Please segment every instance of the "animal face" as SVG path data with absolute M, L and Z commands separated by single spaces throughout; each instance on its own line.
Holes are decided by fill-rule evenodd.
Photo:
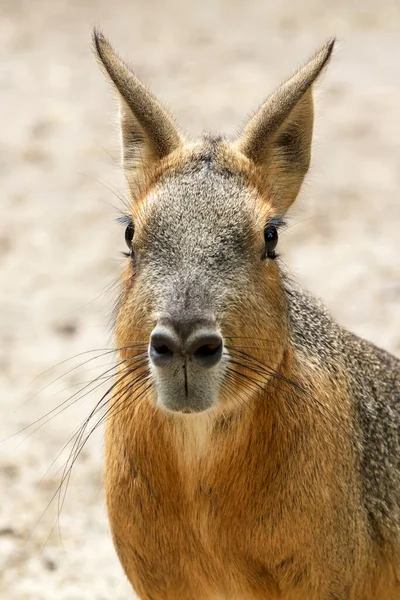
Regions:
M 230 380 L 230 363 L 246 361 L 244 347 L 253 344 L 260 349 L 270 365 L 277 362 L 286 325 L 283 294 L 275 252 L 279 230 L 284 213 L 296 197 L 309 164 L 313 116 L 311 86 L 329 59 L 333 43 L 328 44 L 320 53 L 264 103 L 236 141 L 228 142 L 219 138 L 206 137 L 195 144 L 185 142 L 162 107 L 117 56 L 101 34 L 94 34 L 98 57 L 120 94 L 124 168 L 132 195 L 132 207 L 126 218 L 126 238 L 129 249 L 116 325 L 117 340 L 124 360 L 132 360 L 132 349 L 140 347 L 148 363 L 155 394 L 154 400 L 159 406 L 172 412 L 195 413 L 214 409 L 227 403 L 229 386 L 240 387 L 240 379 Z
M 249 319 L 257 320 L 258 304 L 263 305 L 276 287 L 276 272 L 270 243 L 270 255 L 268 259 L 265 232 L 268 223 L 272 229 L 278 221 L 270 204 L 259 200 L 257 191 L 251 188 L 243 176 L 224 167 L 218 157 L 220 141 L 207 140 L 192 151 L 175 172 L 167 171 L 139 204 L 133 206 L 131 217 L 134 229 L 124 297 L 120 307 L 120 317 L 128 334 L 122 345 L 128 345 L 132 337 L 137 338 L 129 324 L 133 318 L 149 336 L 149 357 L 152 373 L 156 383 L 158 400 L 161 405 L 175 411 L 194 412 L 217 406 L 220 400 L 220 388 L 226 374 L 226 361 L 230 339 L 244 334 L 243 314 Z

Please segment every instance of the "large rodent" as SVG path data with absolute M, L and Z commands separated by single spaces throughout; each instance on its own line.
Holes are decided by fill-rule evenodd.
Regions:
M 107 418 L 105 476 L 108 511 L 115 547 L 126 574 L 141 600 L 394 600 L 400 598 L 400 361 L 338 326 L 320 303 L 298 288 L 281 271 L 275 251 L 282 218 L 295 199 L 309 166 L 313 121 L 312 86 L 330 59 L 333 41 L 268 98 L 234 141 L 208 136 L 192 144 L 185 141 L 166 112 L 117 55 L 101 33 L 94 34 L 96 53 L 120 97 L 124 168 L 133 201 L 125 222 L 128 253 L 116 319 L 116 336 L 121 362 Z

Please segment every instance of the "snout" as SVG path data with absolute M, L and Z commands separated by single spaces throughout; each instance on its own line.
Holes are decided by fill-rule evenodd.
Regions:
M 159 403 L 170 410 L 184 412 L 199 412 L 205 410 L 215 404 L 219 385 L 220 373 L 219 364 L 223 356 L 223 339 L 215 324 L 212 320 L 203 318 L 181 321 L 173 320 L 165 317 L 160 319 L 150 336 L 149 349 L 149 357 L 157 383 Z

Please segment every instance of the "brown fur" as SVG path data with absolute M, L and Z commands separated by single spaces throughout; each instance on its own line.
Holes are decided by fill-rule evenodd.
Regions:
M 390 527 L 378 525 L 379 537 L 371 534 L 372 515 L 364 509 L 359 434 L 355 413 L 356 401 L 348 372 L 348 358 L 342 353 L 342 332 L 327 320 L 327 334 L 319 329 L 314 346 L 322 345 L 320 353 L 307 350 L 307 344 L 293 334 L 290 294 L 286 292 L 278 264 L 273 260 L 262 270 L 255 259 L 248 267 L 250 283 L 242 282 L 248 289 L 221 312 L 219 324 L 228 349 L 239 339 L 245 342 L 235 347 L 251 353 L 253 362 L 237 359 L 235 378 L 227 376 L 222 386 L 220 407 L 194 415 L 173 414 L 160 409 L 146 362 L 140 363 L 131 386 L 121 366 L 119 383 L 110 404 L 106 435 L 105 479 L 108 511 L 115 548 L 128 578 L 142 600 L 395 600 L 400 598 L 399 569 L 399 548 Z M 273 218 L 281 216 L 296 197 L 309 163 L 313 116 L 311 86 L 329 59 L 333 44 L 328 44 L 315 58 L 267 101 L 234 144 L 206 139 L 187 146 L 174 131 L 170 118 L 116 56 L 102 36 L 96 36 L 97 52 L 125 102 L 123 121 L 125 156 L 139 148 L 145 159 L 134 172 L 128 160 L 125 165 L 134 198 L 131 215 L 135 226 L 135 251 L 139 260 L 149 252 L 148 230 L 158 197 L 171 181 L 211 170 L 219 177 L 238 180 L 247 191 L 246 209 L 251 216 L 248 256 L 260 257 L 263 249 L 263 228 Z M 116 324 L 116 340 L 122 359 L 136 361 L 138 354 L 131 346 L 146 343 L 156 320 L 155 298 L 149 281 L 127 264 Z M 300 311 L 308 316 L 308 299 Z M 303 334 L 312 338 L 311 326 Z
M 117 551 L 128 578 L 143 599 L 194 600 L 283 598 L 289 600 L 349 597 L 353 600 L 394 600 L 399 594 L 390 564 L 381 564 L 381 559 L 369 543 L 363 522 L 355 525 L 341 509 L 343 501 L 348 501 L 348 488 L 356 464 L 350 448 L 344 444 L 340 430 L 327 431 L 325 420 L 305 407 L 300 411 L 289 404 L 282 415 L 281 393 L 252 397 L 251 410 L 245 405 L 214 417 L 204 414 L 202 423 L 192 423 L 201 439 L 197 443 L 185 416 L 180 419 L 161 412 L 152 406 L 154 399 L 145 395 L 130 411 L 124 411 L 108 421 L 106 451 L 106 489 L 111 526 Z M 348 400 L 345 395 L 336 409 L 330 406 L 330 381 L 310 381 L 305 385 L 316 386 L 319 400 L 333 410 L 349 411 Z M 348 533 L 356 537 L 358 543 L 355 552 L 345 550 Z M 284 369 L 292 378 L 295 374 L 295 366 L 288 359 Z M 337 578 L 337 595 L 332 595 L 332 567 Z M 230 397 L 242 397 L 243 389 L 230 388 Z M 359 504 L 360 489 L 353 489 L 352 502 Z M 341 595 L 354 586 L 351 596 Z M 304 450 L 304 437 L 311 441 Z

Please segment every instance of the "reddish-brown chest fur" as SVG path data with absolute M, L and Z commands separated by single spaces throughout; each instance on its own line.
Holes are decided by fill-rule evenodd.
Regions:
M 109 420 L 107 436 L 106 477 L 108 508 L 116 548 L 127 575 L 143 599 L 164 600 L 231 600 L 281 598 L 288 600 L 338 598 L 350 587 L 355 565 L 368 558 L 364 547 L 364 560 L 357 549 L 362 546 L 363 533 L 343 506 L 344 501 L 353 501 L 346 484 L 349 472 L 348 449 L 342 439 L 335 439 L 309 410 L 299 410 L 295 420 L 283 411 L 278 417 L 273 405 L 273 398 L 259 395 L 251 407 L 247 405 L 224 416 L 203 415 L 177 417 L 153 408 L 149 399 L 142 398 L 133 410 Z M 348 539 L 350 543 L 344 559 L 329 553 L 346 543 Z

